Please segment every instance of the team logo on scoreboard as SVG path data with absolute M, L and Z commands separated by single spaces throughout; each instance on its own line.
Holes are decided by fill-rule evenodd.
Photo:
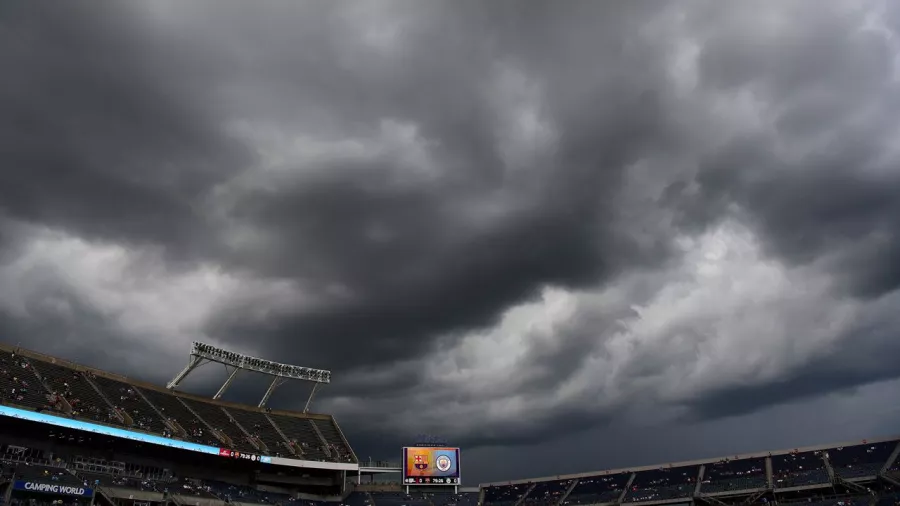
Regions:
M 444 455 L 440 455 L 436 460 L 435 464 L 438 470 L 442 472 L 448 472 L 452 466 L 452 461 L 448 456 Z
M 428 459 L 427 455 L 417 454 L 414 458 L 414 465 L 416 469 L 420 470 L 424 470 L 428 468 Z

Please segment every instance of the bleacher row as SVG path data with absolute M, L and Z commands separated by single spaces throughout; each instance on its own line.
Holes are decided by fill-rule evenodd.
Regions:
M 356 462 L 354 454 L 332 418 L 312 417 L 288 414 L 250 407 L 226 406 L 212 401 L 200 400 L 163 390 L 140 386 L 48 361 L 31 358 L 0 350 L 0 403 L 65 416 L 122 427 L 202 444 L 250 453 L 327 462 Z
M 900 479 L 897 455 L 900 451 L 900 441 L 868 443 L 819 451 L 795 452 L 774 456 L 725 460 L 706 464 L 643 470 L 636 472 L 627 471 L 593 476 L 496 485 L 484 487 L 483 506 L 546 506 L 585 505 L 663 501 L 690 500 L 696 496 L 723 496 L 754 493 L 767 490 L 786 491 L 806 487 L 827 486 L 837 481 L 860 481 L 882 475 L 894 480 Z M 767 469 L 771 465 L 771 481 Z

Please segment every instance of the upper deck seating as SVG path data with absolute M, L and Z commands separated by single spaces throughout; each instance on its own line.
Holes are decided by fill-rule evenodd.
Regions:
M 374 506 L 431 506 L 429 502 L 420 491 L 409 494 L 402 492 L 372 492 L 371 495 L 374 501 Z
M 172 394 L 162 392 L 152 389 L 140 389 L 150 402 L 160 410 L 165 416 L 179 424 L 187 433 L 187 439 L 194 442 L 211 446 L 220 447 L 222 444 L 195 415 L 182 404 L 177 397 Z
M 778 455 L 771 457 L 774 487 L 778 489 L 825 484 L 830 482 L 827 470 L 819 452 L 803 452 Z
M 288 444 L 266 417 L 264 413 L 256 411 L 230 408 L 225 408 L 228 413 L 245 429 L 253 436 L 261 440 L 268 450 L 270 455 L 289 457 L 295 456 Z
M 705 465 L 705 472 L 700 491 L 706 494 L 721 492 L 726 492 L 765 488 L 768 487 L 765 458 L 726 460 Z
M 681 467 L 642 471 L 637 473 L 628 492 L 625 497 L 624 502 L 638 502 L 666 500 L 691 497 L 694 492 L 699 471 L 699 466 L 687 466 Z
M 435 506 L 477 506 L 477 504 L 479 493 L 466 492 L 464 493 L 426 493 L 425 495 L 431 502 Z
M 312 421 L 318 428 L 330 448 L 333 460 L 344 462 L 353 462 L 354 458 L 352 452 L 345 442 L 334 422 L 332 420 L 312 419 Z
M 192 399 L 182 399 L 191 409 L 212 427 L 224 434 L 231 439 L 234 448 L 232 449 L 250 453 L 258 453 L 259 451 L 246 434 L 230 419 L 228 414 L 218 405 Z
M 514 506 L 530 488 L 530 484 L 518 484 L 494 486 L 486 488 L 484 492 L 484 505 L 497 506 Z
M 52 392 L 59 393 L 66 399 L 73 409 L 73 416 L 116 425 L 124 425 L 107 401 L 89 382 L 83 374 L 71 368 L 38 360 L 30 360 L 31 364 L 44 380 L 44 385 Z
M 616 502 L 623 492 L 630 478 L 632 473 L 628 472 L 609 474 L 580 478 L 579 481 L 566 498 L 563 504 L 570 505 L 597 504 Z
M 302 454 L 302 458 L 306 460 L 325 461 L 330 461 L 333 459 L 327 455 L 323 448 L 323 443 L 316 433 L 308 418 L 304 417 L 286 415 L 273 413 L 269 415 L 287 437 L 296 443 L 296 446 Z
M 7 352 L 0 352 L 0 403 L 11 404 L 34 409 L 52 409 L 48 394 L 41 384 L 31 368 L 30 363 L 22 358 Z
M 523 503 L 529 506 L 556 506 L 573 481 L 571 478 L 565 480 L 557 480 L 537 482 L 532 490 L 526 496 Z
M 884 465 L 897 445 L 897 441 L 856 445 L 832 449 L 827 452 L 830 463 L 835 473 L 842 478 L 847 479 L 868 476 L 876 476 Z
M 115 406 L 126 412 L 132 419 L 135 427 L 148 432 L 163 433 L 167 430 L 165 425 L 153 408 L 138 393 L 132 385 L 95 375 L 91 380 Z

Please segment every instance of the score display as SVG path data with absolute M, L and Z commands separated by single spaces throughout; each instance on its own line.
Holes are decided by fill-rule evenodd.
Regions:
M 460 472 L 459 461 L 460 449 L 455 447 L 403 447 L 403 485 L 448 485 L 455 486 L 460 484 Z

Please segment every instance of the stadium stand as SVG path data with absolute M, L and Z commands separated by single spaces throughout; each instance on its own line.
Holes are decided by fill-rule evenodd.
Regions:
M 771 458 L 772 464 L 774 487 L 778 489 L 825 484 L 831 482 L 826 467 L 820 451 L 810 451 L 806 452 L 793 452 L 782 455 L 776 455 Z
M 705 494 L 751 490 L 764 488 L 768 488 L 768 482 L 765 458 L 752 458 L 746 459 L 724 460 L 706 465 L 700 491 Z
M 63 396 L 72 408 L 72 414 L 76 416 L 110 424 L 125 425 L 123 420 L 115 411 L 112 405 L 90 382 L 89 378 L 83 374 L 70 368 L 44 361 L 36 360 L 30 360 L 29 362 L 42 380 L 44 385 L 50 393 L 57 393 Z
M 515 506 L 519 501 L 528 491 L 532 484 L 510 484 L 491 487 L 485 489 L 483 503 L 486 506 Z
M 141 394 L 160 410 L 164 416 L 184 430 L 183 436 L 188 440 L 201 444 L 205 444 L 213 446 L 220 446 L 221 442 L 211 433 L 206 425 L 200 420 L 174 395 L 147 388 L 138 388 Z
M 521 504 L 526 504 L 530 506 L 555 506 L 571 485 L 574 480 L 570 479 L 568 480 L 546 481 L 535 483 L 533 487 L 528 492 Z
M 431 506 L 430 501 L 426 498 L 422 492 L 408 494 L 404 492 L 380 492 L 378 493 L 371 493 L 370 496 L 373 500 L 374 506 Z
M 16 404 L 38 410 L 51 409 L 47 394 L 34 373 L 29 362 L 22 357 L 18 357 L 11 353 L 4 351 L 0 355 L 0 400 L 6 403 Z
M 699 465 L 643 471 L 636 473 L 631 486 L 626 494 L 623 502 L 640 502 L 666 500 L 691 497 L 695 491 L 699 469 Z
M 278 430 L 263 412 L 240 409 L 226 408 L 226 412 L 242 426 L 245 430 L 249 432 L 251 437 L 261 444 L 264 448 L 268 450 L 267 454 L 278 456 L 290 456 L 297 455 L 292 446 L 278 431 Z
M 179 398 L 185 405 L 202 420 L 206 422 L 210 428 L 225 436 L 225 440 L 223 442 L 227 447 L 245 452 L 254 453 L 258 453 L 259 449 L 255 443 L 230 416 L 221 406 L 191 399 Z
M 273 413 L 268 415 L 289 439 L 295 443 L 295 446 L 302 455 L 305 460 L 328 461 L 332 459 L 326 451 L 326 442 L 320 438 L 311 421 L 307 419 L 279 414 Z
M 325 441 L 334 460 L 344 462 L 355 462 L 352 451 L 337 427 L 333 420 L 312 419 L 313 424 Z
M 92 379 L 93 383 L 114 406 L 127 413 L 132 420 L 132 427 L 149 432 L 162 433 L 168 430 L 153 408 L 137 391 L 132 385 L 96 375 Z
M 564 504 L 571 505 L 577 505 L 598 504 L 616 502 L 623 493 L 633 473 L 627 472 L 608 474 L 580 478 L 578 482 L 565 499 Z
M 478 493 L 462 492 L 460 493 L 426 493 L 425 496 L 434 506 L 478 506 Z
M 849 479 L 878 475 L 898 444 L 894 442 L 879 442 L 881 443 L 865 444 L 834 448 L 827 452 L 828 459 L 835 473 L 842 478 Z

